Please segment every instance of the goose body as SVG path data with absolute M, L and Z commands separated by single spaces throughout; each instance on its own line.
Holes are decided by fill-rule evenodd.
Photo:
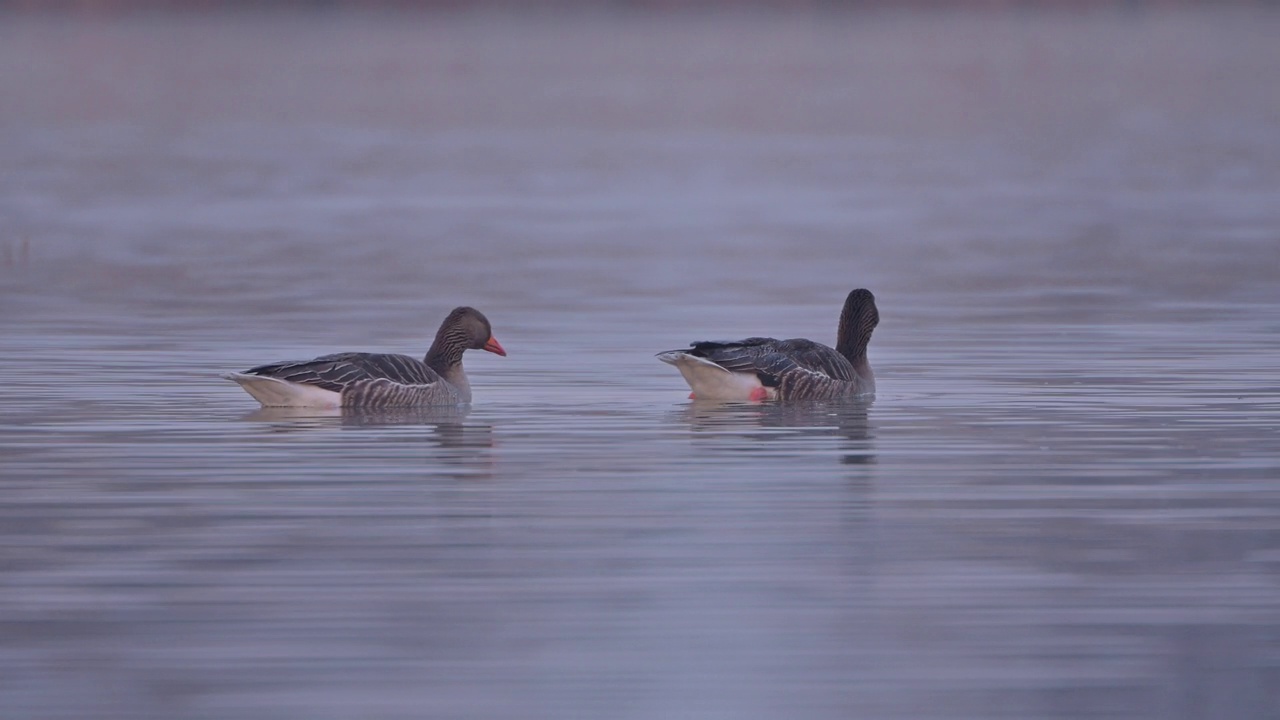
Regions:
M 726 401 L 794 400 L 829 400 L 870 394 L 875 392 L 874 376 L 866 355 L 867 345 L 879 319 L 874 297 L 869 290 L 857 289 L 848 294 L 838 325 L 836 348 L 802 338 L 782 340 L 766 337 L 754 337 L 736 341 L 705 341 L 692 343 L 689 348 L 658 353 L 659 359 L 676 367 L 693 390 L 692 398 Z
M 268 364 L 223 376 L 238 384 L 265 407 L 363 407 L 368 408 L 413 407 L 466 404 L 471 401 L 471 389 L 461 362 L 465 349 L 481 349 L 505 356 L 506 352 L 493 336 L 487 318 L 473 308 L 461 307 L 451 312 L 441 325 L 434 342 L 424 359 L 395 354 L 348 352 L 326 355 L 311 360 Z

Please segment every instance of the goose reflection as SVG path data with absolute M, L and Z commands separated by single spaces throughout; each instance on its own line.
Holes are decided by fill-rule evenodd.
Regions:
M 810 440 L 832 438 L 837 439 L 843 452 L 839 462 L 848 465 L 875 464 L 874 437 L 869 419 L 869 411 L 874 398 L 838 402 L 746 403 L 720 403 L 709 401 L 694 401 L 673 413 L 679 419 L 689 424 L 695 435 L 726 436 L 752 441 L 741 446 L 745 452 L 778 450 L 778 444 L 802 438 Z
M 387 435 L 387 442 L 427 442 L 434 450 L 429 457 L 452 471 L 443 474 L 460 478 L 488 477 L 492 476 L 494 437 L 493 428 L 490 424 L 464 422 L 471 411 L 466 407 L 422 407 L 416 408 L 378 409 L 344 408 L 327 409 L 307 408 L 260 408 L 244 416 L 245 421 L 266 423 L 271 433 L 296 433 L 321 430 L 371 430 L 379 428 L 395 428 L 397 432 Z M 426 430 L 425 434 L 416 433 L 417 427 Z
M 470 414 L 470 408 L 466 406 L 446 406 L 442 407 L 414 407 L 373 409 L 346 407 L 330 408 L 278 407 L 263 407 L 244 415 L 243 420 L 276 423 L 293 428 L 324 427 L 367 427 L 409 425 L 424 425 L 453 422 L 460 423 Z

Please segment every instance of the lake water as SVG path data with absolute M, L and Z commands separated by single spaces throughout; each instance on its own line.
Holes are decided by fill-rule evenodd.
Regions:
M 0 17 L 0 704 L 5 718 L 913 718 L 1280 718 L 1280 35 L 1280 13 L 1244 9 L 1154 11 L 1120 12 L 507 15 L 503 13 Z M 266 411 L 218 373 L 345 349 L 423 353 L 442 316 L 458 303 L 482 308 L 510 355 L 467 354 L 476 401 L 470 411 L 333 415 Z M 864 285 L 878 294 L 882 320 L 869 352 L 881 390 L 874 401 L 843 406 L 702 405 L 654 354 L 696 340 L 764 334 L 831 341 L 843 295 Z

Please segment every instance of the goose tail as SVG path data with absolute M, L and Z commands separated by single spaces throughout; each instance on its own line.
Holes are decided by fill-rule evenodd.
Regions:
M 335 408 L 341 406 L 341 395 L 336 392 L 310 385 L 247 373 L 225 373 L 222 377 L 238 384 L 264 407 L 294 407 Z
M 732 372 L 710 360 L 677 350 L 657 354 L 658 359 L 676 367 L 693 391 L 691 397 L 701 400 L 728 401 L 757 401 L 777 397 L 774 388 L 765 388 L 756 373 Z

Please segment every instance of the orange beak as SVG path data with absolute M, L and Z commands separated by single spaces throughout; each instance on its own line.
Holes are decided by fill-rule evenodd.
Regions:
M 506 352 L 499 342 L 492 335 L 483 347 L 483 350 L 494 353 L 500 356 L 507 356 Z

